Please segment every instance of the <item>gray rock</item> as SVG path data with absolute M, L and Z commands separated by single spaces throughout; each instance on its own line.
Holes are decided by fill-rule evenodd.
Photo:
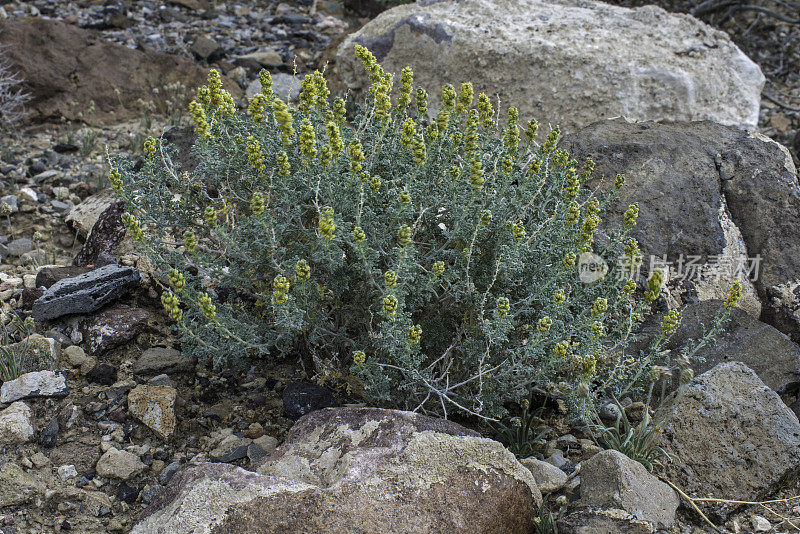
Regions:
M 5 462 L 0 465 L 0 509 L 8 506 L 12 506 L 24 504 L 30 501 L 38 495 L 43 495 L 45 489 L 44 484 L 31 474 L 25 472 L 17 464 L 10 462 Z
M 301 78 L 283 73 L 272 73 L 273 88 L 273 92 L 284 101 L 291 102 L 296 101 L 299 96 L 301 88 Z M 247 97 L 250 98 L 261 91 L 261 85 L 257 78 L 247 86 L 246 93 Z
M 176 429 L 175 405 L 177 394 L 174 388 L 163 386 L 139 385 L 128 393 L 128 409 L 133 416 L 154 431 L 163 439 L 170 437 Z
M 166 374 L 184 372 L 189 372 L 194 369 L 195 359 L 183 356 L 181 352 L 174 349 L 159 347 L 153 347 L 144 351 L 133 367 L 134 374 L 141 375 L 159 374 L 166 373 Z
M 53 372 L 49 371 L 32 372 L 24 374 L 16 379 L 5 382 L 0 387 L 0 403 L 10 403 L 21 399 L 35 397 L 53 397 L 66 396 L 69 392 L 64 375 Z
M 558 491 L 563 488 L 567 480 L 567 474 L 557 467 L 545 461 L 532 457 L 520 460 L 520 463 L 526 467 L 532 474 L 536 482 L 537 486 L 542 493 L 552 493 Z
M 651 474 L 647 470 L 643 465 L 614 450 L 607 450 L 597 454 L 581 464 L 581 497 L 578 505 L 582 507 L 606 509 L 610 508 L 623 510 L 641 521 L 646 521 L 660 528 L 668 528 L 673 524 L 679 503 L 678 497 L 674 490 Z
M 407 64 L 414 69 L 415 83 L 427 88 L 433 110 L 439 107 L 442 84 L 471 81 L 477 89 L 507 105 L 518 106 L 522 119 L 537 118 L 541 124 L 560 124 L 567 132 L 607 117 L 624 116 L 634 120 L 709 120 L 752 128 L 757 126 L 761 91 L 765 79 L 758 66 L 733 44 L 728 36 L 688 15 L 669 13 L 654 5 L 631 9 L 585 0 L 447 0 L 405 4 L 386 11 L 347 38 L 337 49 L 336 68 L 347 89 L 360 93 L 370 84 L 362 66 L 353 53 L 355 43 L 369 47 L 387 71 L 398 75 Z
M 34 420 L 32 410 L 23 402 L 17 401 L 4 410 L 0 411 L 0 444 L 7 445 L 15 445 L 29 442 L 34 438 Z
M 164 485 L 168 484 L 172 477 L 177 471 L 181 466 L 180 461 L 173 461 L 164 468 L 159 475 L 159 479 L 160 483 Z
M 49 288 L 57 282 L 66 278 L 73 278 L 91 271 L 91 269 L 85 267 L 67 266 L 60 266 L 56 267 L 44 267 L 39 270 L 36 276 L 35 282 L 36 288 Z
M 199 35 L 195 40 L 190 47 L 190 51 L 200 59 L 209 60 L 210 58 L 219 56 L 221 49 L 220 45 L 213 39 Z
M 133 286 L 139 282 L 140 278 L 138 271 L 133 267 L 122 267 L 115 265 L 107 265 L 76 277 L 63 279 L 53 285 L 38 299 L 34 302 L 33 309 L 34 318 L 39 321 L 54 319 L 66 315 L 78 313 L 90 313 L 117 299 L 124 294 Z
M 115 478 L 126 480 L 135 476 L 143 472 L 147 467 L 140 459 L 137 455 L 111 447 L 101 457 L 98 461 L 96 466 L 97 474 L 104 477 Z
M 7 345 L 6 349 L 17 356 L 21 362 L 22 373 L 33 372 L 44 370 L 50 370 L 55 371 L 59 369 L 59 360 L 61 353 L 61 346 L 59 342 L 52 338 L 46 337 L 39 334 L 32 334 L 20 342 Z
M 738 361 L 721 364 L 698 376 L 685 387 L 682 395 L 673 395 L 660 407 L 655 419 L 663 430 L 657 441 L 673 459 L 665 466 L 664 475 L 690 496 L 722 496 L 730 500 L 760 501 L 778 488 L 786 478 L 797 473 L 800 462 L 800 422 L 775 392 L 766 386 L 751 369 Z M 735 506 L 721 503 L 699 502 L 698 507 L 719 519 L 724 519 Z
M 500 443 L 482 437 L 454 423 L 405 412 L 367 408 L 341 408 L 315 411 L 297 422 L 282 445 L 262 461 L 256 473 L 226 464 L 208 463 L 184 467 L 175 474 L 165 491 L 151 503 L 132 530 L 134 534 L 179 531 L 182 525 L 190 524 L 209 533 L 238 532 L 315 532 L 323 534 L 346 532 L 377 532 L 394 533 L 423 532 L 478 533 L 501 532 L 505 534 L 528 533 L 541 498 L 532 476 Z
M 9 242 L 7 246 L 10 256 L 14 257 L 18 257 L 28 252 L 32 251 L 35 247 L 35 243 L 31 239 L 25 238 L 20 238 Z

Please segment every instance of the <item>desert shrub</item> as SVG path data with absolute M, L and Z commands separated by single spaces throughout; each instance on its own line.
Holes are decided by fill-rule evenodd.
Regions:
M 373 403 L 446 415 L 454 411 L 494 419 L 504 414 L 506 402 L 526 398 L 534 383 L 566 398 L 579 413 L 590 407 L 598 394 L 619 394 L 648 381 L 659 351 L 633 355 L 625 352 L 631 334 L 661 291 L 662 279 L 658 273 L 640 290 L 631 278 L 608 276 L 583 284 L 576 270 L 583 254 L 594 254 L 612 262 L 620 255 L 635 267 L 642 259 L 636 242 L 626 236 L 639 214 L 636 205 L 627 210 L 624 226 L 597 234 L 601 216 L 624 177 L 593 191 L 582 186 L 592 173 L 592 161 L 578 162 L 557 147 L 559 129 L 555 127 L 538 143 L 536 120 L 520 125 L 517 109 L 509 107 L 502 121 L 487 95 L 474 96 L 472 85 L 444 86 L 442 110 L 430 114 L 424 89 L 413 89 L 413 72 L 405 68 L 393 93 L 394 80 L 365 48 L 355 47 L 372 82 L 363 106 L 348 120 L 344 99 L 331 99 L 322 73 L 306 75 L 297 107 L 290 106 L 273 95 L 269 73 L 261 72 L 262 93 L 251 97 L 247 114 L 239 112 L 214 70 L 189 107 L 199 139 L 193 149 L 198 165 L 191 173 L 180 170 L 171 148 L 152 137 L 145 142 L 143 166 L 118 158 L 111 161 L 110 183 L 128 207 L 123 221 L 155 265 L 163 289 L 162 304 L 182 335 L 184 350 L 223 366 L 254 356 L 312 354 L 326 378 Z
M 9 131 L 13 130 L 17 122 L 24 118 L 25 114 L 25 104 L 29 99 L 29 97 L 20 86 L 21 82 L 19 78 L 13 71 L 10 63 L 5 56 L 4 47 L 0 47 L 0 130 L 4 130 Z
M 0 382 L 12 381 L 22 374 L 25 360 L 29 355 L 31 350 L 28 344 L 28 339 L 33 330 L 33 318 L 23 319 L 19 314 L 4 315 L 0 323 Z M 9 347 L 16 342 L 14 335 L 23 340 L 20 347 Z

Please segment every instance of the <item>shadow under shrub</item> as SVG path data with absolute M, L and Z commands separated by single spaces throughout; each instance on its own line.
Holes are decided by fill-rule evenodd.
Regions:
M 414 88 L 411 68 L 404 69 L 397 85 L 365 48 L 355 47 L 372 82 L 365 104 L 351 121 L 346 118 L 344 99 L 331 99 L 322 73 L 307 75 L 296 109 L 273 95 L 268 72 L 261 73 L 262 93 L 251 98 L 247 113 L 239 113 L 214 70 L 189 108 L 199 139 L 192 151 L 199 165 L 190 172 L 181 170 L 171 149 L 156 138 L 145 142 L 145 164 L 135 172 L 131 162 L 114 159 L 109 181 L 128 206 L 123 221 L 156 266 L 163 288 L 162 303 L 182 334 L 183 350 L 225 367 L 247 357 L 311 352 L 321 376 L 374 403 L 446 416 L 454 411 L 492 420 L 505 415 L 504 402 L 526 398 L 533 384 L 563 396 L 581 416 L 601 393 L 619 396 L 649 381 L 657 350 L 635 355 L 625 352 L 632 333 L 661 289 L 661 276 L 652 277 L 643 296 L 629 277 L 605 276 L 591 283 L 581 282 L 577 264 L 591 252 L 611 264 L 621 258 L 635 269 L 642 259 L 636 242 L 625 237 L 639 211 L 631 205 L 622 228 L 595 235 L 609 196 L 581 188 L 592 172 L 593 162 L 577 162 L 557 147 L 558 127 L 537 143 L 537 122 L 520 123 L 516 109 L 509 108 L 502 120 L 487 95 L 474 96 L 471 84 L 443 87 L 443 107 L 436 115 L 428 111 L 426 93 Z

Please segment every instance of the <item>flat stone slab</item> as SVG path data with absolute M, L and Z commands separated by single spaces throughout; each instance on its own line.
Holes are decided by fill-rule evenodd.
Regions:
M 115 300 L 127 292 L 131 287 L 139 282 L 140 278 L 138 270 L 133 267 L 113 265 L 108 265 L 75 277 L 63 279 L 54 284 L 38 299 L 33 303 L 33 314 L 36 321 L 50 320 L 66 315 L 80 313 L 90 313 Z
M 4 382 L 0 388 L 0 403 L 10 403 L 24 398 L 35 397 L 66 396 L 69 392 L 64 375 L 50 371 L 42 371 L 27 373 L 22 375 L 16 379 L 10 381 Z

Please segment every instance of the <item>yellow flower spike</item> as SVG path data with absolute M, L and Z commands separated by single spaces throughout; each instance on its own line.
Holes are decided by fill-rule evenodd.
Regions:
M 510 300 L 506 297 L 499 297 L 496 302 L 496 309 L 498 314 L 501 318 L 507 316 L 510 312 L 511 307 L 510 306 Z
M 193 232 L 188 230 L 183 233 L 184 245 L 187 251 L 191 253 L 195 251 L 198 244 L 197 238 Z
M 445 269 L 445 265 L 443 261 L 437 261 L 432 264 L 431 271 L 435 276 L 439 276 L 444 273 Z
M 537 324 L 537 330 L 541 333 L 545 333 L 549 331 L 552 326 L 552 320 L 547 316 L 540 318 Z
M 413 145 L 412 152 L 413 160 L 418 167 L 423 164 L 426 158 L 426 149 L 424 141 L 421 135 L 418 132 L 413 139 Z
M 655 301 L 660 296 L 664 279 L 662 270 L 655 270 L 648 281 L 647 289 L 645 292 L 645 301 L 649 304 Z
M 664 316 L 660 324 L 664 336 L 668 336 L 675 332 L 680 321 L 680 316 L 677 310 L 670 310 L 668 314 Z
M 201 310 L 206 318 L 210 320 L 214 320 L 215 316 L 215 312 L 216 308 L 212 301 L 210 297 L 207 293 L 202 293 L 198 299 L 198 303 Z
M 598 200 L 592 198 L 587 204 L 587 215 L 592 216 L 599 215 L 600 207 Z
M 729 311 L 735 307 L 738 303 L 741 297 L 742 293 L 742 286 L 741 282 L 737 280 L 733 282 L 729 293 L 724 303 L 725 309 Z
M 415 103 L 417 114 L 417 119 L 422 120 L 427 117 L 428 109 L 427 100 L 428 96 L 426 91 L 421 87 L 417 89 L 415 96 Z
M 625 225 L 629 228 L 635 226 L 639 213 L 639 208 L 637 204 L 630 204 L 624 215 L 624 219 Z
M 480 93 L 478 99 L 478 107 L 481 123 L 484 129 L 488 130 L 492 128 L 494 124 L 494 112 L 493 107 L 489 98 L 485 93 Z
M 480 221 L 482 225 L 488 225 L 491 223 L 493 216 L 491 210 L 483 210 L 480 215 Z
M 398 241 L 401 246 L 404 247 L 410 244 L 412 235 L 412 229 L 407 225 L 401 225 L 398 230 Z
M 127 212 L 122 214 L 121 218 L 122 224 L 126 227 L 128 231 L 135 240 L 140 241 L 144 239 L 144 234 L 141 228 L 141 223 L 135 216 Z
M 555 126 L 549 132 L 545 142 L 540 148 L 540 153 L 545 155 L 551 153 L 556 147 L 560 134 L 560 130 L 559 126 Z
M 595 162 L 589 157 L 585 162 L 583 167 L 579 176 L 579 180 L 582 182 L 586 182 L 590 178 L 593 171 L 595 167 Z
M 607 312 L 608 308 L 608 303 L 606 298 L 598 297 L 594 302 L 591 313 L 592 316 L 599 317 L 603 315 Z
M 570 169 L 566 175 L 563 190 L 564 198 L 568 200 L 572 200 L 576 198 L 578 194 L 580 187 L 580 183 L 577 175 L 574 169 Z
M 442 87 L 442 108 L 450 112 L 455 110 L 455 108 L 457 97 L 454 87 L 448 83 Z
M 408 329 L 407 338 L 409 343 L 413 345 L 413 344 L 417 344 L 421 341 L 422 330 L 421 326 L 415 325 Z
M 259 74 L 258 78 L 260 83 L 261 89 L 260 93 L 265 97 L 265 102 L 269 102 L 273 96 L 273 82 L 270 73 L 266 69 L 262 69 Z
M 450 119 L 450 114 L 447 110 L 443 109 L 438 113 L 436 117 L 435 122 L 439 131 L 445 131 L 449 123 Z
M 328 100 L 330 95 L 326 80 L 323 74 L 317 70 L 312 74 L 316 84 L 316 96 L 317 94 L 316 106 L 321 110 L 327 108 L 329 104 Z
M 248 160 L 251 166 L 260 174 L 266 169 L 265 160 L 264 156 L 261 150 L 259 142 L 252 136 L 247 137 L 246 149 L 248 156 Z
M 304 161 L 308 162 L 317 156 L 315 134 L 313 126 L 308 118 L 304 118 L 299 128 L 299 144 L 301 153 L 304 157 Z
M 206 223 L 210 226 L 215 226 L 217 222 L 217 210 L 212 206 L 207 206 L 204 211 L 204 219 Z
M 530 162 L 528 168 L 528 174 L 533 175 L 537 174 L 541 169 L 542 164 L 542 160 L 538 158 L 533 158 Z
M 401 70 L 401 81 L 399 93 L 397 104 L 398 111 L 405 112 L 411 103 L 411 95 L 413 88 L 413 72 L 411 68 L 407 66 Z
M 411 149 L 413 147 L 414 137 L 416 134 L 416 128 L 414 120 L 410 117 L 407 117 L 400 126 L 401 142 L 405 148 Z
M 143 151 L 146 157 L 151 158 L 155 155 L 157 149 L 156 146 L 156 140 L 152 137 L 148 137 L 145 141 L 143 145 Z
M 635 291 L 636 287 L 636 283 L 632 280 L 630 279 L 625 282 L 625 283 L 622 288 L 623 292 L 627 294 L 631 294 Z
M 576 255 L 573 253 L 567 253 L 564 257 L 563 261 L 565 268 L 569 268 L 573 267 L 576 263 Z
M 625 248 L 625 255 L 628 259 L 632 266 L 634 266 L 642 261 L 642 257 L 641 252 L 638 246 L 638 242 L 632 238 L 626 241 Z
M 376 176 L 372 176 L 370 180 L 370 186 L 373 191 L 376 192 L 380 189 L 381 183 L 380 177 Z
M 591 334 L 596 340 L 603 336 L 604 332 L 604 327 L 603 323 L 599 321 L 596 321 L 591 324 L 590 329 Z
M 580 207 L 578 203 L 573 200 L 568 207 L 565 217 L 565 223 L 568 225 L 573 225 L 577 223 L 579 219 L 580 215 Z
M 360 226 L 356 226 L 353 231 L 353 236 L 354 240 L 357 244 L 361 244 L 364 240 L 366 236 L 364 231 L 363 230 Z
M 566 297 L 565 293 L 563 289 L 559 289 L 554 293 L 553 298 L 554 302 L 557 304 L 561 304 L 565 302 L 566 298 Z
M 569 349 L 569 343 L 566 341 L 561 341 L 555 345 L 553 350 L 555 354 L 562 357 L 566 355 Z
M 205 111 L 201 103 L 194 99 L 189 106 L 189 112 L 195 126 L 195 130 L 199 137 L 209 139 L 211 138 L 210 126 L 207 120 Z
M 624 175 L 620 174 L 617 174 L 615 180 L 614 185 L 616 189 L 618 189 L 622 188 L 625 183 L 625 179 Z
M 476 109 L 471 109 L 466 124 L 466 133 L 464 137 L 464 152 L 468 160 L 473 157 L 478 147 L 478 129 L 479 113 Z
M 287 177 L 290 175 L 291 171 L 287 153 L 285 151 L 281 151 L 276 154 L 276 162 L 278 174 L 283 177 Z
M 121 190 L 123 185 L 120 171 L 116 168 L 112 168 L 109 174 L 108 178 L 112 188 L 114 191 L 119 193 Z
M 309 263 L 304 259 L 299 259 L 296 264 L 295 271 L 295 276 L 297 280 L 301 282 L 309 280 L 311 275 L 311 269 Z
M 407 190 L 406 192 L 405 190 L 400 192 L 398 199 L 399 203 L 404 207 L 408 206 L 411 202 L 411 197 Z
M 361 142 L 356 139 L 349 144 L 348 154 L 350 162 L 350 169 L 353 174 L 357 174 L 363 169 L 362 164 L 365 159 Z
M 344 148 L 344 144 L 341 138 L 340 130 L 337 124 L 333 121 L 329 121 L 326 126 L 326 134 L 328 138 L 331 148 L 336 155 L 340 154 Z
M 334 211 L 332 207 L 324 207 L 318 225 L 318 229 L 321 236 L 328 242 L 335 238 L 335 233 L 336 226 L 334 220 Z
M 180 272 L 173 268 L 170 272 L 168 277 L 170 285 L 174 289 L 176 293 L 180 293 L 185 286 L 185 281 L 184 277 Z
M 582 364 L 582 370 L 584 378 L 588 380 L 594 376 L 596 372 L 596 364 L 597 362 L 595 356 L 591 355 L 588 355 L 584 357 Z
M 365 351 L 355 351 L 353 354 L 353 360 L 354 364 L 359 365 L 360 365 L 364 364 L 366 360 L 366 356 L 364 352 Z
M 299 103 L 298 108 L 302 111 L 307 114 L 316 103 L 317 99 L 316 88 L 317 90 L 317 83 L 313 74 L 309 73 L 303 79 L 301 83 L 301 91 L 299 97 Z
M 466 83 L 462 83 L 460 87 L 460 93 L 458 98 L 457 113 L 458 114 L 462 113 L 469 109 L 473 103 L 474 93 L 473 85 L 468 82 Z
M 474 192 L 478 192 L 482 190 L 485 181 L 483 177 L 484 173 L 483 165 L 480 157 L 476 156 L 470 160 L 470 173 L 469 182 Z
M 293 117 L 286 104 L 279 98 L 275 97 L 273 101 L 273 107 L 274 113 L 280 132 L 279 136 L 285 146 L 290 146 L 293 142 L 294 131 L 293 126 Z
M 595 215 L 591 216 L 588 216 L 584 221 L 583 227 L 581 233 L 581 237 L 584 242 L 588 242 L 592 241 L 595 232 L 599 223 L 599 217 Z
M 525 138 L 528 143 L 533 143 L 537 137 L 539 126 L 538 122 L 534 119 L 532 119 L 527 123 L 524 134 Z
M 330 166 L 332 162 L 333 158 L 333 152 L 332 148 L 328 145 L 323 145 L 320 150 L 319 157 L 319 161 L 320 165 L 326 168 Z
M 429 141 L 434 141 L 438 139 L 440 133 L 438 124 L 435 122 L 431 122 L 433 123 L 429 124 L 425 131 L 425 135 Z
M 257 124 L 263 123 L 266 118 L 267 107 L 269 106 L 268 98 L 263 94 L 257 92 L 249 101 L 248 110 L 254 122 Z
M 384 275 L 384 283 L 386 287 L 391 288 L 395 287 L 397 284 L 397 275 L 395 271 L 387 271 Z
M 518 116 L 518 110 L 513 107 L 508 110 L 508 121 L 503 140 L 503 143 L 507 153 L 515 158 L 518 151 L 518 146 L 520 137 L 519 134 L 519 128 L 517 124 Z
M 382 304 L 382 308 L 385 313 L 390 317 L 395 317 L 398 304 L 398 299 L 393 295 L 387 295 L 383 300 Z
M 264 212 L 265 206 L 265 198 L 263 193 L 257 191 L 252 194 L 250 205 L 250 210 L 253 215 L 260 215 Z

